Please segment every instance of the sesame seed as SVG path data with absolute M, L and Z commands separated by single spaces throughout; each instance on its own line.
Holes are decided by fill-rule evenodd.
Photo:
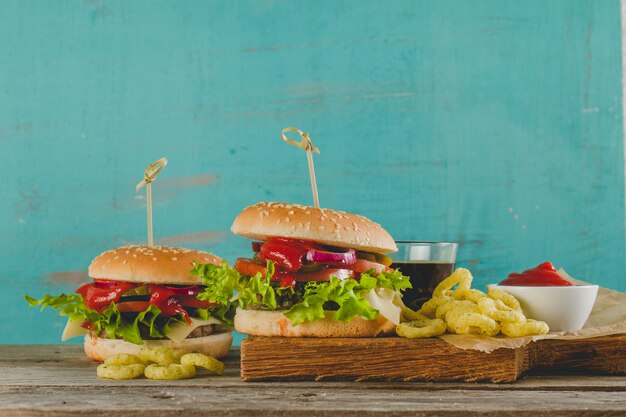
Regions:
M 137 254 L 133 254 L 133 257 L 136 258 L 137 258 Z
M 177 257 L 173 257 L 171 258 L 173 261 L 177 261 L 179 259 Z
M 288 217 L 286 217 L 285 220 L 285 222 L 290 222 L 290 218 Z
M 155 261 L 158 259 L 155 257 L 152 258 L 154 262 Z
M 306 212 L 305 210 L 305 214 L 307 215 L 311 214 L 311 212 L 307 210 Z
M 289 215 L 293 215 L 294 214 L 294 210 L 290 210 L 288 213 Z
M 126 264 L 127 262 L 127 260 L 123 260 L 123 264 Z
M 130 252 L 131 251 L 127 250 L 126 249 L 125 254 L 129 254 Z

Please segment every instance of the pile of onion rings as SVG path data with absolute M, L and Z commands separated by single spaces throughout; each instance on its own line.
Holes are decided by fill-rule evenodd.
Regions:
M 147 378 L 158 380 L 175 380 L 193 378 L 196 374 L 196 367 L 200 367 L 220 376 L 224 373 L 224 364 L 218 360 L 210 356 L 198 353 L 188 353 L 182 350 L 163 347 L 142 348 L 138 356 L 127 354 L 115 354 L 106 358 L 103 364 L 99 365 L 97 369 L 97 377 L 120 380 L 137 378 L 143 375 Z
M 495 336 L 501 333 L 508 337 L 518 337 L 545 334 L 550 330 L 545 322 L 528 319 L 524 316 L 518 300 L 513 296 L 498 289 L 491 290 L 487 294 L 471 287 L 473 278 L 469 270 L 463 268 L 459 268 L 435 288 L 432 298 L 422 305 L 421 309 L 416 312 L 402 306 L 402 317 L 404 321 L 396 327 L 396 332 L 399 336 L 409 338 L 422 338 L 438 336 L 446 332 L 461 334 L 472 334 L 484 336 Z

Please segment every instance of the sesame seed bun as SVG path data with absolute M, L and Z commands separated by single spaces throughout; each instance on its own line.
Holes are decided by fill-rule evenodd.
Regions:
M 297 239 L 309 240 L 337 247 L 348 248 L 378 253 L 387 253 L 397 251 L 397 247 L 393 239 L 386 230 L 376 223 L 362 216 L 335 210 L 318 208 L 294 204 L 287 204 L 272 202 L 261 202 L 246 208 L 236 217 L 231 228 L 232 232 L 238 235 L 252 239 L 265 240 L 270 237 L 285 237 Z
M 89 276 L 93 278 L 113 281 L 158 284 L 189 285 L 202 285 L 202 278 L 190 275 L 190 271 L 193 267 L 193 260 L 202 263 L 209 263 L 217 265 L 221 263 L 221 258 L 206 252 L 189 249 L 160 246 L 140 246 L 127 246 L 103 252 L 94 259 L 89 267 Z
M 163 346 L 173 349 L 181 349 L 190 352 L 201 353 L 218 358 L 226 356 L 228 353 L 233 339 L 231 332 L 223 332 L 202 337 L 194 338 L 188 338 L 178 343 L 168 339 L 164 340 L 147 340 L 141 345 L 134 344 L 120 339 L 110 339 L 93 336 L 90 334 L 86 334 L 84 340 L 84 349 L 87 356 L 92 359 L 98 361 L 104 361 L 104 359 L 112 355 L 121 353 L 138 355 L 140 350 L 145 347 L 156 347 Z
M 326 312 L 326 318 L 300 324 L 292 327 L 290 320 L 280 311 L 245 310 L 237 308 L 235 318 L 235 329 L 242 333 L 255 336 L 305 337 L 373 337 L 394 333 L 396 325 L 381 316 L 373 320 L 365 320 L 355 316 L 350 322 L 336 321 L 331 318 L 333 312 Z

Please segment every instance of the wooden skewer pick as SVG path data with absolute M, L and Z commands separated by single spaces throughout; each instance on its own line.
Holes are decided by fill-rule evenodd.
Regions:
M 320 208 L 314 166 L 312 153 L 314 152 L 320 154 L 319 149 L 312 144 L 308 133 L 302 131 L 297 128 L 290 127 L 282 130 L 281 135 L 283 140 L 287 143 L 301 148 L 306 151 L 307 155 L 310 178 L 313 197 L 315 207 Z M 297 132 L 302 138 L 301 142 L 294 141 L 287 136 L 287 132 Z
M 144 173 L 144 178 L 136 187 L 136 191 L 140 190 L 142 187 L 146 186 L 146 195 L 147 217 L 148 241 L 148 246 L 152 247 L 153 245 L 152 209 L 152 202 L 151 183 L 156 179 L 156 175 L 167 165 L 168 159 L 166 158 L 162 158 L 148 165 Z

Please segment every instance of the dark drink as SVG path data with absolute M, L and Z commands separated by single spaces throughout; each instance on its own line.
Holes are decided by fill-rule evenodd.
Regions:
M 423 260 L 425 261 L 396 261 L 390 266 L 395 269 L 399 269 L 404 275 L 409 276 L 413 287 L 404 291 L 403 300 L 404 304 L 410 308 L 415 310 L 419 309 L 424 302 L 431 298 L 433 290 L 444 279 L 451 275 L 455 264 L 448 261 Z

